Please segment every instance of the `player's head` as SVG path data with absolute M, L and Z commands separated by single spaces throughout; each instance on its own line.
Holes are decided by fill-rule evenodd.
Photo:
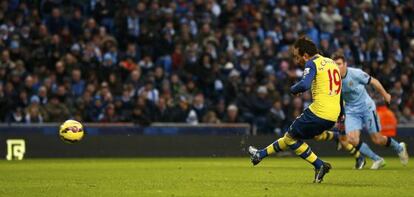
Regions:
M 341 75 L 342 77 L 346 75 L 347 64 L 344 54 L 341 52 L 337 52 L 333 54 L 332 58 L 336 63 L 338 66 L 340 70 Z
M 293 52 L 294 58 L 296 63 L 303 65 L 305 64 L 305 62 L 312 58 L 312 57 L 318 53 L 318 50 L 316 45 L 309 39 L 305 37 L 300 37 L 294 44 Z

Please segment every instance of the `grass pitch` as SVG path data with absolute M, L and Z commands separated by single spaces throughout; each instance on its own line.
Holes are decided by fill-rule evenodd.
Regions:
M 0 196 L 141 196 L 319 196 L 414 196 L 414 170 L 412 166 L 402 167 L 397 158 L 386 158 L 387 166 L 383 169 L 377 171 L 369 170 L 369 162 L 364 170 L 358 171 L 351 169 L 355 161 L 351 158 L 323 158 L 333 164 L 333 169 L 325 178 L 322 184 L 312 184 L 314 173 L 311 166 L 299 158 L 270 158 L 266 159 L 256 167 L 252 166 L 248 157 L 244 158 L 158 158 L 124 159 L 38 159 L 19 161 L 0 161 Z

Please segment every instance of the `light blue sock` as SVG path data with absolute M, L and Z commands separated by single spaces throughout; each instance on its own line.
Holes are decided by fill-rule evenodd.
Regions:
M 401 147 L 400 145 L 396 140 L 390 137 L 388 137 L 387 141 L 387 145 L 385 146 L 389 146 L 391 147 L 398 153 L 400 153 L 403 149 L 402 145 Z
M 366 143 L 362 143 L 359 149 L 360 152 L 364 155 L 375 161 L 379 160 L 382 158 L 377 155 L 377 154 L 372 151 Z

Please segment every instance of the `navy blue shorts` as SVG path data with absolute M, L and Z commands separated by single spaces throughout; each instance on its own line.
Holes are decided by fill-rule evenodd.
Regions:
M 308 109 L 306 109 L 292 124 L 289 128 L 288 133 L 290 136 L 296 139 L 311 139 L 325 131 L 331 129 L 335 124 L 335 122 L 323 119 L 318 117 Z

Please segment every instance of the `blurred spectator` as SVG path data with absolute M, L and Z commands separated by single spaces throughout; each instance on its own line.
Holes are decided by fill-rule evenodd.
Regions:
M 188 117 L 186 119 L 186 123 L 193 125 L 197 125 L 199 122 L 196 112 L 194 110 L 190 110 L 188 114 Z M 214 114 L 209 114 L 209 117 L 205 117 L 207 118 L 202 120 L 209 121 L 214 121 Z
M 323 7 L 319 17 L 320 17 L 320 22 L 321 22 L 320 26 L 323 32 L 332 33 L 330 34 L 334 33 L 335 27 L 335 23 L 340 22 L 342 22 L 342 16 L 338 14 L 333 5 L 328 5 L 327 7 Z
M 281 134 L 286 131 L 282 130 L 284 129 L 284 125 L 286 120 L 286 115 L 282 108 L 282 103 L 278 100 L 276 100 L 273 104 L 273 105 L 268 115 L 268 119 L 270 128 L 276 133 L 280 135 L 283 135 Z
M 268 98 L 268 92 L 266 87 L 264 86 L 259 86 L 257 90 L 257 95 L 253 98 L 252 102 L 251 111 L 253 112 L 254 118 L 254 122 L 255 126 L 257 126 L 258 131 L 263 132 L 268 131 L 266 127 L 267 119 L 266 117 L 268 112 L 272 105 L 269 99 Z
M 229 75 L 229 79 L 225 84 L 224 90 L 225 98 L 228 102 L 233 102 L 235 98 L 233 97 L 236 95 L 240 92 L 241 92 L 241 86 L 240 77 L 239 79 L 240 73 L 236 70 L 234 69 L 230 71 Z M 230 63 L 227 63 L 230 68 L 231 68 L 234 66 Z
M 47 17 L 44 22 L 48 28 L 48 31 L 52 34 L 56 34 L 60 32 L 63 28 L 65 24 L 65 22 L 62 16 L 61 15 L 61 11 L 58 7 L 54 7 L 52 10 L 51 16 Z
M 238 109 L 236 105 L 232 104 L 227 107 L 227 111 L 226 115 L 223 120 L 223 122 L 228 123 L 239 123 L 243 122 L 241 118 L 238 113 Z
M 154 62 L 153 64 L 152 59 L 149 55 L 145 55 L 142 59 L 142 60 L 138 62 L 138 64 L 143 71 L 143 73 L 146 73 L 150 71 L 154 68 Z
M 204 117 L 206 115 L 208 107 L 206 105 L 204 101 L 204 96 L 201 94 L 197 94 L 194 98 L 193 102 L 193 106 L 192 108 L 196 113 L 198 118 L 199 117 Z
M 218 118 L 220 119 L 224 119 L 226 115 L 227 111 L 226 113 L 226 104 L 224 99 L 222 98 L 220 99 L 219 100 L 216 104 L 215 103 L 214 109 Z
M 171 118 L 170 115 L 171 110 L 168 106 L 167 102 L 165 98 L 161 97 L 158 101 L 155 108 L 153 120 L 159 122 L 169 122 Z
M 10 104 L 12 102 L 10 98 L 7 97 L 4 91 L 4 87 L 2 82 L 0 82 L 0 120 L 6 120 L 7 117 L 11 107 Z
M 218 118 L 215 112 L 213 111 L 208 111 L 204 117 L 203 118 L 203 123 L 206 123 L 217 124 L 221 122 Z
M 19 107 L 26 108 L 29 104 L 29 97 L 27 92 L 26 91 L 22 91 L 19 93 L 19 97 L 17 103 L 17 107 Z
M 126 81 L 128 83 L 130 83 L 133 87 L 134 88 L 138 88 L 142 86 L 143 84 L 141 77 L 141 71 L 140 69 L 136 69 L 132 71 L 129 77 Z
M 37 96 L 39 97 L 39 101 L 41 105 L 44 105 L 48 103 L 48 95 L 47 88 L 45 86 L 41 86 L 38 91 L 38 92 Z
M 105 110 L 105 115 L 104 113 L 102 120 L 101 118 L 101 122 L 107 122 L 105 123 L 115 122 L 119 122 L 120 120 L 119 116 L 115 113 L 115 106 L 112 104 L 111 104 L 107 106 Z
M 85 82 L 81 77 L 81 70 L 79 69 L 74 69 L 72 72 L 72 83 L 71 87 L 72 93 L 73 96 L 77 97 L 82 95 L 85 88 Z
M 69 110 L 65 104 L 60 101 L 58 96 L 57 95 L 53 95 L 55 96 L 52 96 L 49 103 L 45 105 L 45 110 L 49 118 L 48 117 L 48 122 L 62 122 L 68 119 L 70 116 Z M 34 108 L 37 110 L 32 110 L 32 112 L 35 112 L 34 115 L 40 114 L 38 109 Z M 37 118 L 35 117 L 29 116 L 32 118 Z M 30 111 L 29 113 L 31 115 L 32 115 Z
M 39 107 L 31 107 L 33 108 L 28 108 L 25 118 L 25 122 L 28 123 L 40 123 L 44 122 L 42 115 L 40 114 Z
M 39 113 L 43 120 L 48 120 L 48 115 L 46 111 L 45 110 L 44 106 L 41 102 L 40 97 L 36 95 L 33 95 L 30 99 L 30 103 L 26 109 L 26 110 L 30 112 L 31 111 L 35 111 Z M 32 110 L 32 108 L 35 108 L 35 110 Z
M 172 109 L 171 114 L 171 121 L 174 122 L 186 122 L 190 112 L 189 102 L 185 96 L 180 96 L 179 99 L 179 105 Z M 195 112 L 193 111 L 194 112 L 192 115 L 191 119 L 196 119 L 191 121 L 197 121 L 198 123 L 198 118 Z
M 159 98 L 159 92 L 154 86 L 153 82 L 148 80 L 149 81 L 146 81 L 144 86 L 138 90 L 138 95 L 142 95 L 146 96 L 146 100 L 147 99 L 153 103 L 157 103 Z
M 7 122 L 12 123 L 25 123 L 26 121 L 26 117 L 24 113 L 22 108 L 19 107 L 15 109 L 16 110 L 12 112 L 8 118 Z
M 148 126 L 151 122 L 150 118 L 143 113 L 142 109 L 141 109 L 137 107 L 133 109 L 131 116 L 131 121 L 136 124 L 143 126 Z
M 82 11 L 79 9 L 75 9 L 75 10 L 72 16 L 68 21 L 69 31 L 70 29 L 71 34 L 77 38 L 78 37 L 82 34 L 83 30 L 82 29 L 82 24 L 84 20 L 83 16 L 82 15 Z
M 410 123 L 414 122 L 414 115 L 412 113 L 411 109 L 407 107 L 404 107 L 403 110 L 402 114 L 399 117 L 400 124 L 401 123 Z

